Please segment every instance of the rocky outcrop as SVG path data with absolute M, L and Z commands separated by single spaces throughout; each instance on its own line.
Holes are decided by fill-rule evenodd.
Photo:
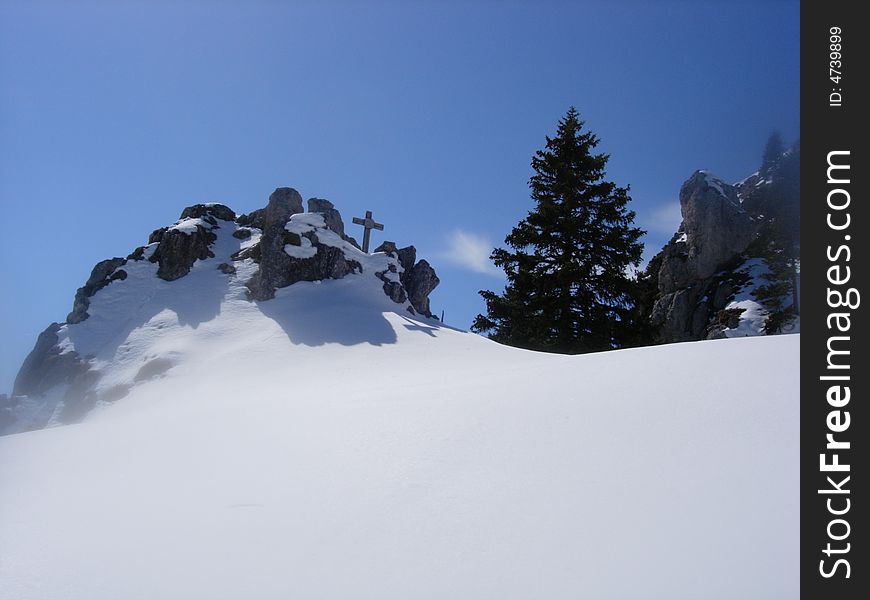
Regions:
M 166 281 L 173 281 L 187 275 L 195 262 L 214 256 L 209 247 L 216 239 L 216 235 L 202 225 L 197 224 L 190 229 L 182 229 L 170 228 L 161 235 L 159 244 L 148 260 L 158 264 L 157 276 Z
M 13 395 L 24 396 L 43 395 L 58 384 L 70 382 L 88 370 L 86 362 L 81 359 L 76 352 L 68 352 L 62 353 L 58 345 L 58 335 L 61 325 L 57 323 L 53 323 L 40 334 L 32 351 L 28 354 L 15 379 L 13 390 Z
M 152 262 L 159 264 L 157 276 L 166 281 L 174 281 L 188 274 L 194 263 L 214 256 L 209 246 L 217 239 L 213 231 L 220 227 L 218 220 L 232 222 L 237 218 L 234 211 L 221 204 L 198 204 L 185 208 L 182 212 L 179 223 L 172 227 L 159 229 L 152 233 L 149 239 L 149 244 L 158 243 L 157 247 L 148 259 Z
M 652 308 L 651 321 L 658 329 L 661 340 L 671 342 L 704 339 L 708 336 L 711 318 L 725 307 L 733 295 L 734 287 L 729 269 L 755 238 L 758 228 L 757 223 L 741 205 L 736 188 L 705 171 L 696 171 L 682 186 L 680 192 L 680 204 L 683 220 L 679 230 L 659 255 L 658 287 L 660 294 Z
M 127 260 L 122 258 L 112 258 L 98 263 L 93 269 L 89 278 L 85 284 L 77 290 L 75 297 L 72 311 L 67 316 L 67 323 L 80 323 L 89 317 L 88 310 L 90 303 L 90 298 L 100 290 L 114 281 L 126 279 L 128 273 L 118 268 L 126 264 Z
M 113 258 L 97 263 L 84 285 L 77 292 L 65 325 L 54 323 L 43 332 L 20 369 L 12 395 L 0 396 L 0 434 L 43 427 L 48 423 L 75 422 L 93 408 L 97 400 L 110 402 L 122 397 L 144 377 L 103 388 L 98 385 L 103 373 L 92 355 L 80 356 L 76 350 L 77 327 L 87 327 L 92 298 L 110 285 L 123 285 L 128 278 L 143 284 L 142 276 L 152 274 L 169 283 L 187 276 L 196 262 L 216 258 L 210 267 L 231 282 L 245 276 L 249 300 L 269 301 L 277 290 L 298 282 L 337 279 L 368 269 L 382 282 L 385 296 L 413 312 L 431 317 L 428 295 L 440 283 L 434 270 L 425 260 L 417 261 L 414 246 L 400 248 L 388 241 L 378 250 L 392 257 L 388 259 L 363 254 L 354 240 L 346 235 L 340 213 L 329 200 L 313 198 L 308 201 L 309 212 L 304 214 L 301 195 L 293 188 L 278 188 L 270 195 L 267 207 L 239 216 L 222 204 L 196 204 L 184 209 L 177 223 L 152 231 L 147 244 L 136 249 L 126 258 Z M 123 310 L 115 302 L 112 311 Z M 220 234 L 220 246 L 214 246 Z
M 646 275 L 657 284 L 658 292 L 649 314 L 650 321 L 657 331 L 657 342 L 673 342 L 723 337 L 729 329 L 735 329 L 742 309 L 734 307 L 735 296 L 743 292 L 743 299 L 753 299 L 754 290 L 767 281 L 755 281 L 749 271 L 763 272 L 767 252 L 775 246 L 800 244 L 795 223 L 799 198 L 799 146 L 783 154 L 783 160 L 763 178 L 757 173 L 736 185 L 730 185 L 706 171 L 696 171 L 680 188 L 682 222 L 676 234 L 650 263 Z M 795 239 L 785 243 L 780 235 L 771 237 L 771 232 L 791 231 Z
M 414 265 L 407 277 L 406 288 L 408 292 L 409 301 L 417 312 L 431 318 L 429 294 L 439 285 L 440 281 L 431 265 L 425 260 L 421 260 Z
M 745 250 L 757 233 L 757 224 L 742 207 L 738 199 L 736 189 L 704 171 L 697 171 L 682 187 L 680 193 L 680 203 L 683 220 L 683 231 L 686 235 L 686 260 L 689 273 L 692 277 L 703 278 L 711 276 L 732 258 Z
M 211 203 L 209 204 L 198 204 L 185 208 L 180 216 L 180 220 L 201 218 L 204 219 L 212 225 L 217 226 L 216 220 L 230 221 L 231 222 L 236 220 L 236 215 L 234 211 L 223 204 Z
M 320 244 L 315 235 L 305 238 L 316 250 L 315 255 L 305 258 L 290 256 L 285 250 L 286 246 L 302 246 L 303 240 L 299 234 L 287 231 L 286 227 L 292 215 L 302 213 L 302 199 L 298 192 L 291 188 L 279 188 L 271 195 L 261 221 L 262 233 L 256 251 L 247 254 L 259 263 L 259 271 L 246 283 L 252 299 L 261 301 L 273 298 L 276 290 L 300 281 L 311 281 L 340 278 L 358 269 L 360 264 L 347 260 L 341 249 Z M 326 209 L 325 205 L 314 204 Z
M 432 317 L 428 295 L 436 288 L 440 281 L 431 265 L 426 260 L 416 261 L 416 250 L 414 246 L 409 246 L 399 249 L 394 242 L 385 241 L 374 251 L 385 253 L 396 258 L 403 269 L 399 276 L 401 284 L 407 293 L 407 297 L 416 312 L 428 317 Z
M 345 237 L 344 224 L 341 216 L 339 212 L 330 201 L 324 199 L 314 198 L 308 199 L 308 212 L 322 214 L 326 227 L 336 233 L 343 238 Z
M 258 209 L 250 213 L 239 216 L 236 221 L 239 225 L 259 229 L 263 229 L 265 221 L 266 209 L 262 208 L 263 209 Z
M 376 272 L 375 275 L 384 282 L 383 289 L 385 294 L 396 303 L 403 304 L 407 299 L 407 295 L 406 291 L 398 277 L 398 270 L 394 264 L 389 264 L 387 271 Z

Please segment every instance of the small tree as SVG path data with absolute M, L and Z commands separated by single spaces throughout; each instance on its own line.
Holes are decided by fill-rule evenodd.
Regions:
M 572 106 L 559 123 L 556 138 L 546 138 L 546 149 L 537 151 L 532 160 L 533 175 L 528 183 L 536 207 L 505 237 L 505 242 L 513 251 L 497 247 L 490 256 L 494 263 L 506 272 L 507 282 L 503 295 L 488 291 L 479 292 L 486 302 L 487 315 L 478 315 L 471 329 L 508 345 L 553 352 L 578 353 L 616 348 L 637 337 L 638 321 L 633 317 L 635 281 L 628 272 L 639 265 L 643 246 L 638 240 L 645 233 L 632 225 L 636 213 L 627 209 L 630 198 L 628 190 L 604 179 L 608 155 L 592 153 L 600 140 L 592 133 L 585 130 L 577 112 Z

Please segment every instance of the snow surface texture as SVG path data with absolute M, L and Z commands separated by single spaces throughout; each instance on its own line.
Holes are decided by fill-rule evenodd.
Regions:
M 83 423 L 0 437 L 0 600 L 312 598 L 557 598 L 768 599 L 798 597 L 798 335 L 691 343 L 572 357 L 519 351 L 409 315 L 385 297 L 376 278 L 352 275 L 339 280 L 293 284 L 262 304 L 246 301 L 241 286 L 247 275 L 216 278 L 212 259 L 197 264 L 188 277 L 158 286 L 124 327 L 93 328 L 73 341 L 114 365 L 100 385 L 124 384 L 142 374 L 126 396 L 91 413 Z M 103 291 L 131 289 L 151 263 L 128 264 L 128 286 L 112 284 L 92 299 L 90 324 L 105 323 L 116 303 L 132 301 Z M 219 237 L 216 259 L 230 250 Z

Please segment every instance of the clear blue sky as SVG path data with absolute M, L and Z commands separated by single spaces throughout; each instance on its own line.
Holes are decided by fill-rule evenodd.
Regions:
M 15 372 L 45 325 L 65 318 L 76 292 L 98 260 L 131 252 L 153 229 L 173 222 L 185 206 L 198 202 L 219 201 L 242 213 L 264 205 L 274 187 L 293 186 L 303 195 L 329 198 L 349 220 L 369 208 L 387 229 L 374 237 L 413 245 L 434 265 L 443 282 L 433 296 L 433 310 L 446 310 L 447 323 L 465 328 L 482 308 L 477 290 L 502 288 L 482 258 L 531 207 L 527 185 L 530 159 L 570 105 L 575 105 L 611 157 L 607 176 L 621 185 L 630 184 L 639 224 L 648 230 L 648 256 L 658 250 L 680 221 L 676 198 L 681 184 L 696 168 L 708 168 L 727 180 L 739 180 L 756 170 L 768 132 L 777 127 L 789 143 L 799 136 L 799 3 L 782 1 L 724 2 L 195 2 L 14 2 L 0 0 L 0 203 L 2 207 L 0 323 L 0 391 L 10 391 Z

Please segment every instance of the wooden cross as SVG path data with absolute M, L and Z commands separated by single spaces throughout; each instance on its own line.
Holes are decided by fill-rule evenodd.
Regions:
M 374 221 L 372 217 L 372 211 L 366 211 L 364 219 L 362 218 L 353 217 L 352 222 L 355 224 L 364 226 L 364 232 L 362 248 L 363 252 L 367 253 L 369 252 L 370 232 L 373 229 L 384 231 L 384 225 Z

